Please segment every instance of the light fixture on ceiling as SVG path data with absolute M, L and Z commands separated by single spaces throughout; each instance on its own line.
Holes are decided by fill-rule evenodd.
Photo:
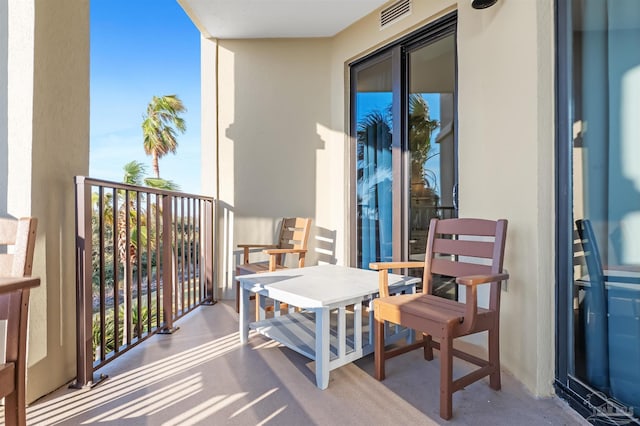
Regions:
M 473 0 L 472 3 L 472 7 L 475 9 L 485 9 L 490 7 L 494 5 L 497 1 L 498 0 Z

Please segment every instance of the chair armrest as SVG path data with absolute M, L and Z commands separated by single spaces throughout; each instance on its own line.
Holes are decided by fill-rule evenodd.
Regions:
M 302 268 L 304 266 L 307 249 L 288 249 L 277 248 L 264 250 L 262 251 L 270 256 L 269 261 L 269 271 L 275 271 L 277 265 L 282 263 L 282 254 L 298 254 L 298 267 Z
M 420 261 L 407 261 L 403 262 L 373 262 L 369 264 L 369 268 L 373 270 L 393 269 L 406 268 L 424 268 L 425 263 Z
M 484 284 L 504 280 L 509 278 L 509 274 L 505 273 L 500 274 L 463 276 L 456 278 L 456 283 L 466 286 L 466 293 L 465 312 L 462 332 L 464 333 L 468 332 L 475 327 L 477 312 L 477 285 Z
M 270 255 L 284 254 L 293 253 L 305 253 L 309 250 L 305 249 L 287 249 L 271 248 L 273 249 L 269 249 L 263 250 L 264 253 Z
M 238 244 L 237 247 L 240 248 L 277 248 L 277 245 L 269 244 Z
M 369 268 L 373 270 L 377 270 L 379 274 L 379 293 L 380 297 L 386 297 L 390 296 L 388 285 L 388 275 L 389 269 L 408 268 L 420 268 L 424 267 L 424 262 L 408 261 L 403 262 L 373 262 L 369 264 Z
M 476 285 L 488 283 L 505 280 L 509 278 L 509 274 L 505 273 L 500 274 L 486 275 L 478 275 L 458 277 L 456 280 L 456 283 L 467 286 L 476 286 Z
M 278 245 L 268 244 L 238 244 L 237 247 L 243 249 L 243 263 L 248 265 L 249 261 L 249 253 L 251 248 L 276 248 L 277 246 Z

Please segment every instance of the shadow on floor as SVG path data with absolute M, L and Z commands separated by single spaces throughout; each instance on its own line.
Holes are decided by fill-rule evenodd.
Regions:
M 495 392 L 482 380 L 454 394 L 454 418 L 447 423 L 439 417 L 439 380 L 438 359 L 428 363 L 421 358 L 420 350 L 387 361 L 387 380 L 378 383 L 373 377 L 373 355 L 331 372 L 329 387 L 323 391 L 316 388 L 312 361 L 259 335 L 250 335 L 249 345 L 239 345 L 237 318 L 232 302 L 225 301 L 214 306 L 202 307 L 179 321 L 180 330 L 172 335 L 156 335 L 99 371 L 110 377 L 94 389 L 76 390 L 62 388 L 28 407 L 28 423 L 42 425 L 114 424 L 121 425 L 189 425 L 193 424 L 272 425 L 388 425 L 420 424 L 475 425 L 515 424 L 520 425 L 570 425 L 586 423 L 557 398 L 536 399 L 529 395 L 513 377 L 503 373 L 503 391 Z M 455 362 L 455 368 L 465 369 L 465 363 Z

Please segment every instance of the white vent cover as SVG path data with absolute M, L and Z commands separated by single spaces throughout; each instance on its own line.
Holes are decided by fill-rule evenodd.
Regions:
M 411 0 L 399 0 L 393 4 L 388 7 L 384 9 L 380 12 L 380 30 L 391 24 L 411 14 L 412 9 L 412 5 Z

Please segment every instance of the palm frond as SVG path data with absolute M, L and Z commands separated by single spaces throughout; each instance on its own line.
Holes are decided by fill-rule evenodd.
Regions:
M 142 180 L 143 176 L 146 172 L 146 168 L 144 164 L 135 160 L 127 163 L 123 166 L 124 173 L 123 182 L 128 184 L 142 186 Z
M 170 180 L 166 180 L 161 178 L 153 178 L 149 177 L 144 179 L 145 185 L 151 187 L 158 189 L 162 189 L 167 190 L 176 191 L 180 189 L 179 185 L 174 182 Z

